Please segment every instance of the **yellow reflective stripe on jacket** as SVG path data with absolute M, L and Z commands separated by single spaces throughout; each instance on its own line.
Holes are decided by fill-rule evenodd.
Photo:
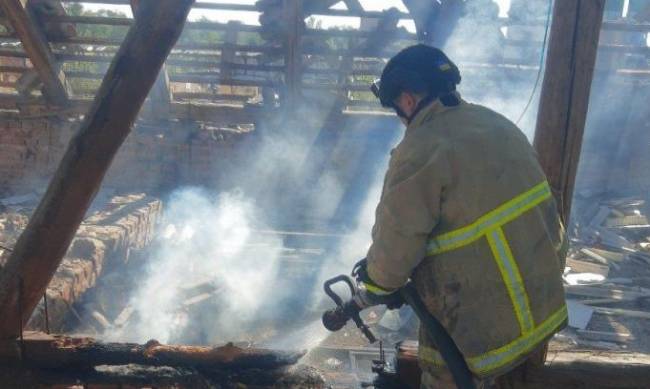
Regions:
M 465 227 L 434 237 L 429 241 L 427 249 L 427 255 L 433 255 L 452 250 L 469 244 L 477 240 L 486 234 L 490 230 L 494 228 L 499 227 L 513 220 L 534 207 L 551 197 L 551 191 L 548 183 L 544 181 L 526 192 L 521 194 L 486 214 L 482 216 L 473 223 Z
M 373 284 L 364 282 L 363 284 L 366 290 L 369 292 L 379 296 L 392 294 L 396 291 L 393 290 L 387 290 L 379 287 Z
M 476 374 L 483 375 L 514 362 L 525 354 L 530 352 L 544 340 L 557 330 L 568 318 L 568 313 L 566 305 L 562 305 L 564 306 L 550 316 L 532 331 L 519 337 L 506 345 L 478 356 L 466 358 L 470 370 Z M 437 367 L 441 367 L 445 365 L 441 355 L 437 350 L 420 345 L 419 353 L 419 357 L 425 361 L 430 363 Z
M 501 274 L 514 308 L 517 319 L 523 334 L 527 333 L 533 330 L 534 326 L 534 320 L 530 308 L 529 301 L 521 275 L 508 243 L 504 235 L 503 231 L 500 227 L 491 230 L 487 234 L 487 239 Z
M 522 334 L 511 343 L 478 356 L 466 358 L 469 367 L 475 374 L 484 375 L 513 362 L 534 348 L 543 340 L 554 332 L 568 318 L 566 305 L 536 326 L 530 307 L 529 299 L 516 261 L 503 231 L 502 226 L 518 217 L 551 197 L 551 191 L 548 183 L 544 181 L 482 216 L 468 226 L 434 237 L 428 242 L 427 255 L 436 255 L 468 245 L 485 236 L 497 265 L 510 298 Z M 438 366 L 444 364 L 439 353 L 432 349 L 423 348 L 420 352 L 421 359 Z

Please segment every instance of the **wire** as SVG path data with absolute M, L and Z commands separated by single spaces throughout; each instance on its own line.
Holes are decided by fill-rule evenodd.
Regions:
M 524 108 L 521 114 L 515 123 L 518 125 L 523 118 L 527 112 L 533 100 L 537 90 L 540 81 L 543 68 L 549 29 L 551 17 L 552 8 L 553 0 L 549 0 L 548 5 L 544 36 L 542 44 L 539 66 L 538 71 L 533 89 L 527 103 Z
M 44 309 L 45 317 L 45 329 L 47 334 L 50 334 L 49 321 L 49 314 L 48 309 L 47 296 L 46 291 L 43 296 Z M 23 342 L 22 325 L 23 325 L 22 320 L 22 307 L 19 300 L 19 312 L 21 316 L 20 327 L 21 325 L 21 343 Z M 19 291 L 21 297 L 22 295 L 22 290 L 23 284 L 22 278 L 19 278 L 19 286 L 20 290 Z M 14 250 L 3 245 L 0 245 L 0 249 L 5 250 L 9 252 L 13 252 Z M 21 356 L 22 359 L 22 353 Z M 23 353 L 24 355 L 24 350 Z

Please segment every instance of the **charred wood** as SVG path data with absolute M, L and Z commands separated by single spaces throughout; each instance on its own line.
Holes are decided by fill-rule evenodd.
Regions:
M 164 345 L 152 340 L 143 345 L 131 343 L 100 343 L 91 338 L 76 338 L 64 336 L 54 336 L 32 332 L 26 334 L 24 341 L 16 340 L 0 341 L 0 361 L 5 365 L 21 364 L 28 367 L 53 369 L 70 368 L 90 368 L 101 365 L 121 365 L 134 364 L 154 366 L 190 367 L 216 369 L 275 369 L 293 365 L 303 356 L 305 352 L 288 352 L 249 348 L 242 348 L 229 344 L 220 347 L 198 346 Z

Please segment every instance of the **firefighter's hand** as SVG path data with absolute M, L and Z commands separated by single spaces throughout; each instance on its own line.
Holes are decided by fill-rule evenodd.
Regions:
M 367 270 L 367 261 L 365 258 L 356 263 L 352 271 L 352 275 L 361 287 L 360 293 L 362 294 L 361 298 L 367 306 L 382 305 L 386 305 L 388 309 L 396 309 L 402 306 L 404 303 L 398 290 L 387 290 L 376 284 L 369 276 Z

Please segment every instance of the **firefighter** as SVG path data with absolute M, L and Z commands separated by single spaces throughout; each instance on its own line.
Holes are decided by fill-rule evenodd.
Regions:
M 383 296 L 393 293 L 411 279 L 428 310 L 444 327 L 459 348 L 479 387 L 487 387 L 499 382 L 503 384 L 531 360 L 543 361 L 546 342 L 568 322 L 561 275 L 564 267 L 567 244 L 562 224 L 548 183 L 526 136 L 509 120 L 488 108 L 464 101 L 455 89 L 461 78 L 458 68 L 441 50 L 421 44 L 406 48 L 390 60 L 372 89 L 384 107 L 392 107 L 406 127 L 404 138 L 392 151 L 372 232 L 372 244 L 362 265 L 363 282 L 367 293 Z M 455 388 L 454 381 L 425 330 L 420 328 L 419 355 L 423 388 Z

